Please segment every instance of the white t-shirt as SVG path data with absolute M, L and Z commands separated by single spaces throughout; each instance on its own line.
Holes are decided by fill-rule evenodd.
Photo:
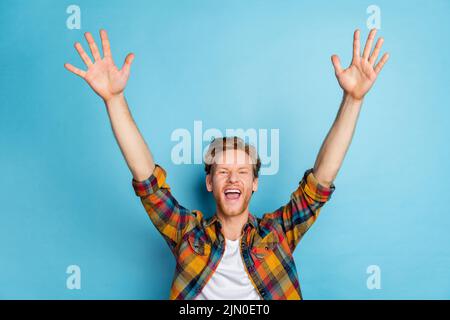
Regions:
M 194 299 L 199 300 L 224 300 L 228 299 L 235 300 L 259 300 L 261 299 L 246 272 L 245 269 L 240 252 L 240 239 L 234 240 L 225 239 L 226 241 L 224 254 L 215 271 L 199 295 Z

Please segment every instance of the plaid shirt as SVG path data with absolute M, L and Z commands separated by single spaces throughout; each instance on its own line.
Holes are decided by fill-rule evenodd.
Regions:
M 288 203 L 273 212 L 264 214 L 261 219 L 249 214 L 248 222 L 243 226 L 240 247 L 241 255 L 249 278 L 262 299 L 289 299 L 298 300 L 302 298 L 296 267 L 292 254 L 298 242 L 315 221 L 324 203 L 329 199 L 335 188 L 333 183 L 329 188 L 320 184 L 312 173 L 313 169 L 309 169 L 305 173 L 297 188 L 292 194 Z M 189 210 L 180 205 L 173 196 L 166 180 L 166 172 L 161 166 L 156 165 L 153 173 L 148 179 L 139 182 L 133 179 L 132 184 L 151 220 L 168 244 L 176 259 L 176 268 L 169 299 L 194 299 L 201 291 L 216 269 L 224 253 L 225 243 L 220 221 L 215 214 L 209 219 L 204 218 L 202 212 L 197 210 Z

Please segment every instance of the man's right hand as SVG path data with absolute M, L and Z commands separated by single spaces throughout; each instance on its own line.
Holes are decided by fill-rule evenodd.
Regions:
M 121 95 L 125 89 L 130 72 L 131 65 L 134 58 L 134 54 L 128 54 L 122 67 L 119 71 L 112 58 L 109 39 L 105 30 L 100 30 L 100 34 L 101 38 L 104 57 L 102 58 L 98 48 L 90 32 L 84 34 L 89 45 L 91 53 L 94 58 L 94 63 L 84 50 L 82 46 L 79 42 L 75 43 L 75 47 L 87 67 L 86 71 L 79 69 L 68 63 L 64 65 L 66 69 L 79 76 L 84 79 L 97 94 L 106 102 L 107 102 Z
M 153 157 L 134 121 L 123 93 L 126 86 L 130 71 L 131 64 L 134 58 L 134 54 L 128 54 L 121 70 L 118 69 L 114 63 L 111 55 L 110 46 L 106 31 L 100 30 L 104 57 L 102 58 L 95 42 L 92 36 L 89 32 L 85 33 L 91 52 L 94 58 L 94 63 L 83 49 L 80 43 L 76 43 L 75 47 L 85 63 L 87 67 L 87 71 L 81 70 L 68 63 L 65 64 L 65 68 L 84 79 L 105 102 L 113 131 L 116 139 L 129 168 L 131 171 L 135 180 L 142 181 L 148 178 L 152 173 L 155 167 Z

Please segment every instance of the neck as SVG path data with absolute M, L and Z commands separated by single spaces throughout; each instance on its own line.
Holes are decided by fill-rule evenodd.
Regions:
M 241 236 L 243 227 L 247 223 L 249 215 L 248 207 L 245 211 L 238 215 L 234 216 L 228 216 L 224 214 L 219 210 L 217 210 L 217 216 L 220 221 L 222 225 L 222 232 L 225 238 L 231 240 L 236 240 Z

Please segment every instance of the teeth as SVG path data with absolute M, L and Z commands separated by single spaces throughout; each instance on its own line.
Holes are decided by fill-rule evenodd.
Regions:
M 227 189 L 226 191 L 225 189 L 225 194 L 230 193 L 239 193 L 239 194 L 241 193 L 240 190 L 236 189 Z

